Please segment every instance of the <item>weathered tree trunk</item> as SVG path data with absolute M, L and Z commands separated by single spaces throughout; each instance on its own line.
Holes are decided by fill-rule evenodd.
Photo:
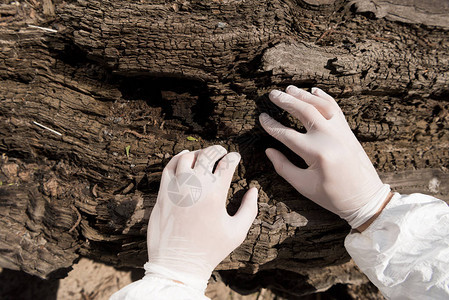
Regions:
M 220 143 L 232 151 L 239 151 L 243 158 L 231 187 L 229 211 L 234 210 L 242 191 L 252 184 L 260 188 L 259 214 L 250 231 L 247 240 L 218 267 L 224 280 L 243 292 L 266 286 L 292 297 L 325 289 L 336 283 L 364 283 L 367 279 L 354 267 L 342 244 L 349 229 L 345 222 L 301 196 L 275 173 L 263 150 L 268 146 L 276 146 L 288 152 L 260 129 L 257 119 L 259 112 L 266 111 L 286 124 L 300 129 L 301 124 L 269 103 L 266 96 L 269 90 L 294 84 L 304 88 L 319 86 L 337 98 L 351 126 L 385 181 L 399 192 L 423 192 L 449 200 L 449 37 L 449 9 L 445 1 L 427 3 L 424 8 L 412 1 L 360 0 L 356 1 L 310 0 L 123 1 L 45 0 L 20 2 L 3 1 L 0 7 L 0 108 L 1 185 L 0 190 L 0 265 L 43 277 L 62 276 L 79 256 L 86 256 L 118 266 L 141 266 L 146 260 L 146 232 L 148 218 L 156 199 L 161 171 L 172 155 L 184 149 L 195 149 Z

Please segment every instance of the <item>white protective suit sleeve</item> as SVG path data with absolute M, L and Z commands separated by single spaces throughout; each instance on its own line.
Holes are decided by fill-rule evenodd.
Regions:
M 445 202 L 430 196 L 421 194 L 401 195 L 396 192 L 390 201 L 378 217 L 366 230 L 361 233 L 353 231 L 346 237 L 345 247 L 357 265 L 379 289 L 386 298 L 391 299 L 449 299 L 449 207 Z
M 150 264 L 146 263 L 144 267 L 147 271 L 145 276 L 141 279 L 128 285 L 112 295 L 109 300 L 164 300 L 170 299 L 189 300 L 211 300 L 204 295 L 204 289 L 197 289 L 184 284 L 174 282 L 173 280 L 160 277 L 153 273 L 149 272 L 147 268 Z

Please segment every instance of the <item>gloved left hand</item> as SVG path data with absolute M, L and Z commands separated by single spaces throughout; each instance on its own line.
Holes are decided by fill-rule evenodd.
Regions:
M 204 290 L 212 271 L 226 256 L 243 242 L 251 225 L 257 214 L 257 201 L 258 193 L 256 188 L 252 188 L 244 195 L 241 206 L 234 216 L 227 215 L 226 206 L 227 195 L 234 171 L 240 160 L 240 154 L 233 152 L 229 153 L 221 146 L 215 145 L 205 149 L 191 152 L 185 150 L 173 157 L 164 169 L 157 201 L 150 216 L 147 237 L 149 262 L 145 264 L 146 274 L 169 279 L 180 282 L 197 289 Z M 213 168 L 219 159 L 218 164 L 214 173 Z

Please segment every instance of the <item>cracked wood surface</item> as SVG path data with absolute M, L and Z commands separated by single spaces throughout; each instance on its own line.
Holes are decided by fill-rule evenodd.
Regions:
M 172 155 L 184 149 L 196 149 L 220 143 L 230 151 L 239 151 L 243 157 L 231 187 L 228 210 L 234 213 L 244 189 L 254 185 L 260 188 L 259 212 L 246 241 L 218 266 L 222 278 L 237 289 L 246 291 L 268 286 L 286 295 L 299 295 L 325 289 L 336 283 L 361 283 L 367 281 L 351 263 L 342 242 L 349 229 L 343 221 L 301 196 L 275 173 L 264 153 L 265 147 L 278 147 L 291 156 L 287 150 L 265 134 L 256 120 L 259 112 L 267 112 L 286 124 L 301 130 L 301 124 L 271 104 L 265 95 L 272 89 L 294 84 L 304 88 L 318 86 L 335 96 L 347 116 L 348 121 L 384 180 L 401 193 L 424 192 L 449 201 L 449 61 L 449 40 L 446 28 L 397 23 L 357 13 L 354 1 L 176 1 L 80 1 L 1 4 L 0 39 L 0 151 L 5 154 L 1 157 L 0 188 L 0 265 L 43 277 L 62 276 L 78 256 L 86 256 L 118 266 L 140 267 L 147 259 L 145 236 L 148 218 L 156 199 L 161 171 Z M 62 134 L 58 135 L 32 122 L 37 122 Z

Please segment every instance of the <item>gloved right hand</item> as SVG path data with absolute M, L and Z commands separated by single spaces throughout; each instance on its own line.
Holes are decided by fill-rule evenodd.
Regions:
M 341 110 L 335 100 L 325 92 L 317 88 L 312 88 L 312 94 L 294 86 L 288 86 L 285 93 L 274 89 L 268 97 L 274 103 L 299 119 L 307 130 L 305 135 L 283 125 L 264 113 L 260 115 L 260 121 L 264 129 L 271 135 L 283 143 L 304 159 L 308 166 L 307 170 L 300 168 L 291 163 L 280 151 L 270 148 L 266 150 L 266 154 L 273 164 L 277 172 L 303 195 L 348 221 L 352 228 L 356 228 L 365 223 L 376 214 L 386 201 L 390 191 L 389 185 L 383 184 L 364 150 L 349 127 Z

